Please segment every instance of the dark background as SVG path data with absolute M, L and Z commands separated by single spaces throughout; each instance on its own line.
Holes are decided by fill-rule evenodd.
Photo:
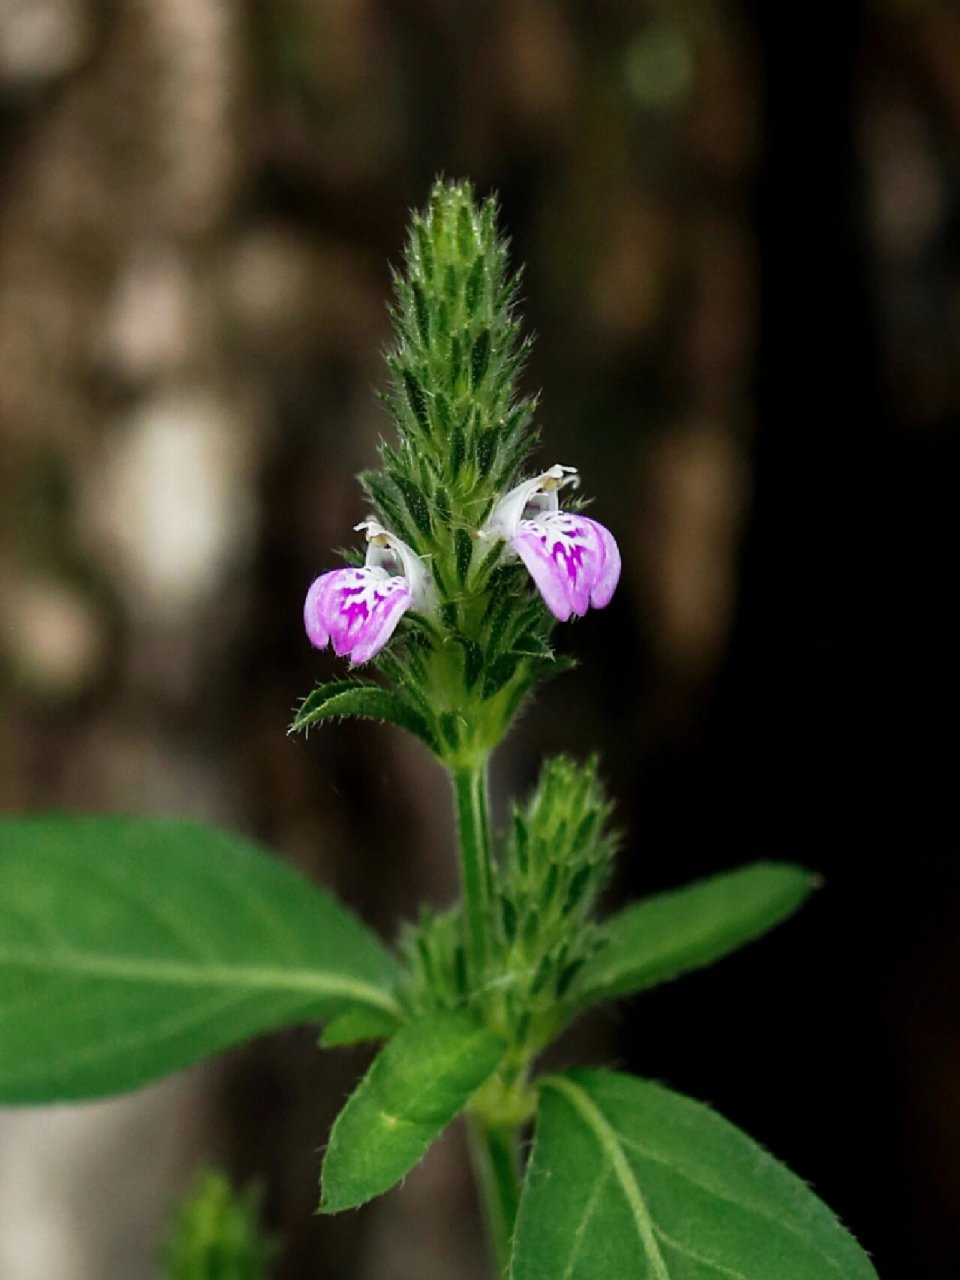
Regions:
M 576 1027 L 560 1053 L 631 1067 L 711 1102 L 804 1176 L 872 1251 L 883 1280 L 938 1280 L 960 1274 L 960 879 L 953 774 L 954 463 L 960 387 L 960 16 L 950 3 L 824 3 L 793 13 L 762 3 L 471 3 L 290 0 L 7 0 L 0 13 L 0 797 L 5 810 L 72 808 L 191 814 L 255 834 L 331 885 L 389 935 L 425 896 L 442 903 L 455 891 L 446 782 L 423 753 L 391 730 L 348 724 L 299 741 L 283 736 L 291 707 L 335 662 L 309 651 L 298 620 L 304 591 L 364 513 L 353 477 L 389 426 L 376 402 L 390 262 L 397 263 L 407 216 L 439 171 L 499 192 L 537 345 L 526 381 L 542 388 L 543 463 L 576 463 L 624 552 L 624 580 L 611 608 L 557 634 L 581 668 L 545 690 L 497 759 L 497 806 L 529 784 L 545 751 L 599 749 L 628 839 L 614 897 L 648 891 L 757 857 L 793 858 L 823 873 L 823 892 L 777 935 L 716 967 Z M 203 1157 L 266 1181 L 268 1222 L 287 1239 L 280 1275 L 394 1278 L 481 1274 L 471 1196 L 456 1132 L 396 1194 L 341 1222 L 313 1218 L 318 1146 L 365 1056 L 351 1052 L 318 1059 L 306 1034 L 288 1034 L 240 1051 L 153 1094 L 96 1108 L 0 1115 L 0 1275 L 9 1280 L 148 1277 L 165 1207 Z

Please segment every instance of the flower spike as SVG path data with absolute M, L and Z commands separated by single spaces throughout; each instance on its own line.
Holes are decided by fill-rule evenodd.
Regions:
M 500 499 L 481 533 L 485 538 L 501 537 L 526 566 L 550 611 L 563 622 L 573 614 L 583 616 L 589 606 L 601 608 L 610 602 L 620 576 L 621 558 L 615 539 L 603 525 L 577 512 L 560 511 L 558 493 L 565 487 L 580 484 L 577 469 L 556 464 L 539 476 L 521 483 Z
M 374 657 L 390 639 L 403 613 L 411 607 L 428 610 L 432 601 L 430 580 L 423 562 L 408 545 L 371 518 L 355 527 L 366 532 L 367 548 L 365 566 L 343 568 L 326 573 L 317 578 L 309 589 L 304 606 L 305 629 L 312 645 L 321 649 L 331 642 L 338 656 L 349 655 L 351 664 L 358 665 Z

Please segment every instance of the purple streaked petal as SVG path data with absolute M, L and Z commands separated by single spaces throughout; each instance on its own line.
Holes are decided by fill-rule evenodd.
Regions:
M 565 620 L 573 613 L 583 617 L 591 603 L 602 608 L 612 596 L 620 573 L 620 555 L 612 535 L 599 523 L 577 513 L 556 511 L 522 521 L 510 545 L 525 563 L 548 606 L 558 619 Z
M 590 603 L 597 608 L 603 608 L 610 602 L 619 581 L 621 570 L 621 556 L 615 539 L 608 529 L 599 522 L 583 517 L 583 523 L 590 525 L 595 529 L 600 542 L 602 552 L 599 572 L 590 592 Z
M 350 654 L 350 660 L 353 665 L 358 665 L 370 659 L 384 647 L 392 635 L 402 615 L 412 604 L 412 593 L 405 579 L 393 576 L 381 587 L 377 588 L 375 604 Z
M 553 539 L 553 555 L 566 574 L 567 588 L 572 610 L 579 616 L 585 615 L 589 606 L 591 589 L 600 572 L 604 551 L 602 539 L 595 524 L 576 513 L 559 512 L 547 517 L 545 521 Z
M 332 640 L 335 652 L 341 656 L 349 653 L 354 664 L 366 661 L 382 648 L 394 630 L 401 615 L 411 602 L 411 591 L 404 577 L 390 576 L 383 568 L 366 566 L 359 568 L 343 568 L 320 576 L 312 585 L 307 596 L 304 613 L 306 629 L 310 642 L 320 649 Z
M 567 621 L 572 610 L 564 572 L 553 557 L 548 533 L 540 522 L 522 521 L 509 544 L 525 564 L 550 611 L 561 621 Z
M 306 632 L 311 644 L 318 649 L 323 649 L 328 644 L 330 637 L 325 618 L 324 598 L 328 591 L 332 579 L 338 579 L 346 570 L 336 570 L 319 576 L 312 584 L 307 594 L 304 606 L 304 621 Z

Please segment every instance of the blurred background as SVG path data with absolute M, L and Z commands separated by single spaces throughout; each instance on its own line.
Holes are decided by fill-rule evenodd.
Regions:
M 444 903 L 456 892 L 445 778 L 420 749 L 391 729 L 350 723 L 297 740 L 284 735 L 294 703 L 336 665 L 310 650 L 300 627 L 302 595 L 364 513 L 354 476 L 389 425 L 371 390 L 382 382 L 390 262 L 398 263 L 407 215 L 439 171 L 499 192 L 537 342 L 526 383 L 542 388 L 543 463 L 575 463 L 624 550 L 624 583 L 610 608 L 557 635 L 582 666 L 545 691 L 499 756 L 497 802 L 530 785 L 544 752 L 599 750 L 628 840 L 611 903 L 758 857 L 796 858 L 824 874 L 824 891 L 777 935 L 722 964 L 577 1027 L 559 1052 L 655 1076 L 715 1105 L 808 1179 L 873 1253 L 883 1280 L 943 1280 L 960 1274 L 960 900 L 954 773 L 954 479 L 960 399 L 960 10 L 938 0 L 836 0 L 791 14 L 758 0 L 0 0 L 0 807 L 193 815 L 253 835 L 332 887 L 389 937 L 423 898 Z M 285 1239 L 279 1280 L 480 1280 L 484 1264 L 461 1137 L 455 1129 L 399 1191 L 341 1221 L 314 1218 L 318 1156 L 330 1121 L 366 1060 L 363 1050 L 317 1055 L 308 1031 L 272 1037 L 139 1095 L 90 1107 L 0 1112 L 0 1277 L 4 1280 L 152 1280 L 168 1207 L 204 1159 L 265 1183 L 267 1225 Z

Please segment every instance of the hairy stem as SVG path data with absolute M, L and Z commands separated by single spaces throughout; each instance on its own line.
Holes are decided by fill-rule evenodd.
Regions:
M 520 1197 L 521 1181 L 518 1144 L 518 1130 L 511 1126 L 489 1126 L 476 1116 L 470 1118 L 471 1146 L 476 1176 L 481 1195 L 499 1278 L 504 1280 L 508 1277 L 512 1240 Z
M 487 764 L 485 759 L 482 764 L 470 767 L 457 768 L 452 771 L 460 842 L 460 857 L 464 910 L 466 969 L 469 989 L 475 993 L 482 987 L 488 968 L 491 932 L 491 865 L 490 832 L 487 787 Z

